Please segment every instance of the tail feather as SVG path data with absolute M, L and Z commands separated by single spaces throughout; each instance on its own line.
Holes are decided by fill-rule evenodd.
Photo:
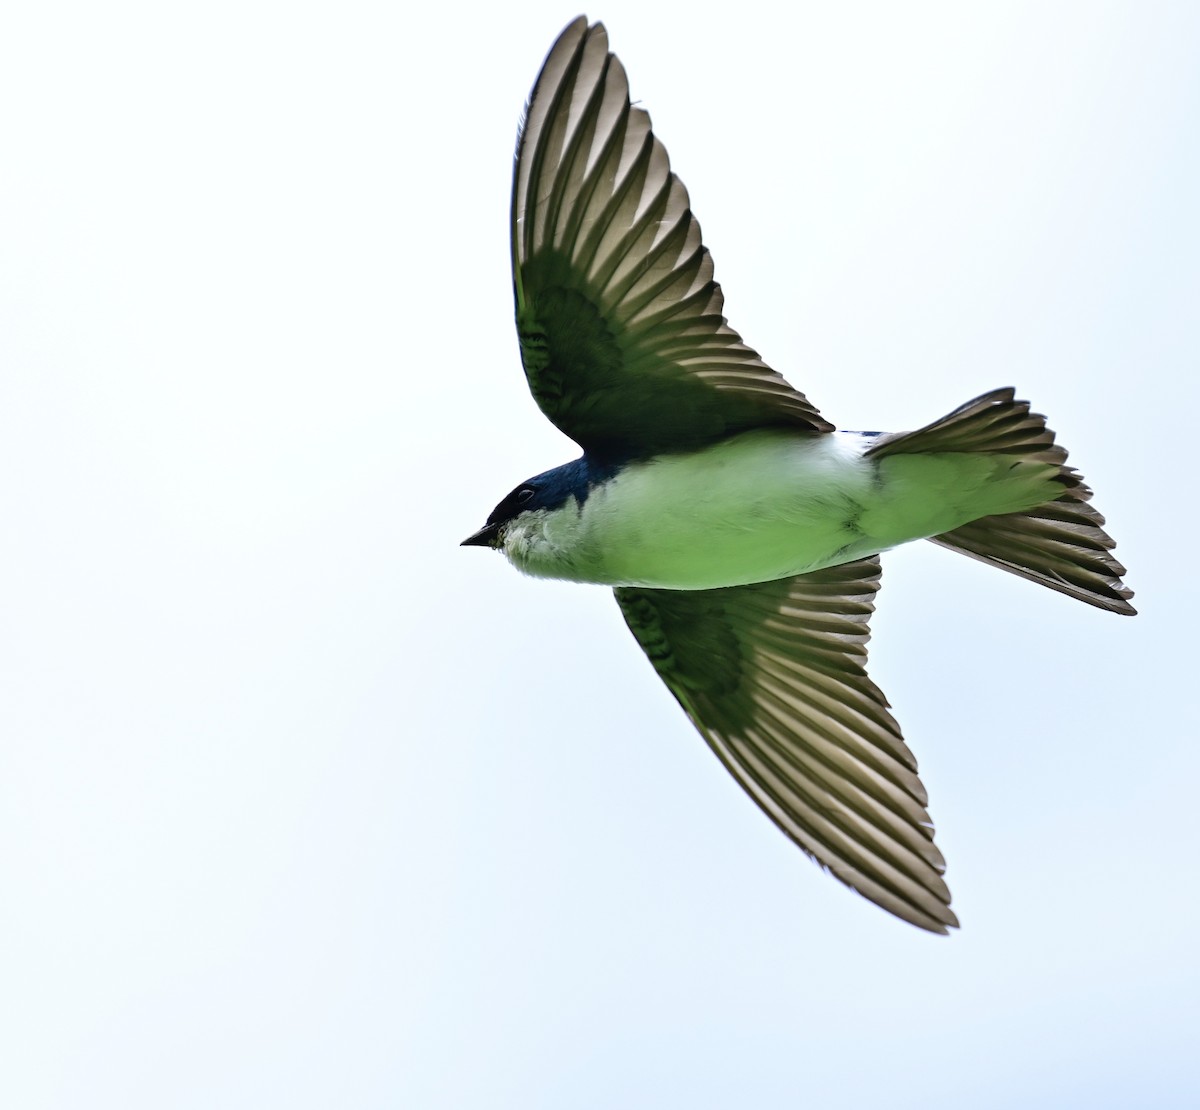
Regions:
M 1045 426 L 1044 417 L 1030 412 L 1029 402 L 1015 400 L 1015 392 L 1011 387 L 991 391 L 963 405 L 949 414 L 918 430 L 884 435 L 865 453 L 870 456 L 880 457 L 899 454 L 953 453 L 1018 455 L 1024 460 L 1062 464 L 1067 456 L 1065 450 L 1055 444 L 1053 432 Z
M 1092 491 L 1080 483 L 1067 495 L 1027 512 L 985 517 L 931 539 L 935 543 L 1010 572 L 1107 611 L 1128 615 L 1137 613 L 1128 600 L 1134 593 L 1120 581 L 1126 570 L 1110 551 L 1116 545 L 1103 529 L 1104 517 L 1076 494 L 1082 490 L 1089 498 Z
M 1093 493 L 1076 471 L 1065 465 L 1068 453 L 1056 443 L 1042 416 L 1031 412 L 1028 402 L 1014 400 L 1013 389 L 999 389 L 983 395 L 922 429 L 883 437 L 867 453 L 874 455 L 956 452 L 1012 455 L 1059 466 L 1055 480 L 1061 489 L 1058 497 L 1029 510 L 983 517 L 930 539 L 936 543 L 1108 611 L 1130 615 L 1137 613 L 1128 600 L 1134 593 L 1120 581 L 1126 570 L 1111 553 L 1116 544 L 1103 529 L 1104 517 L 1088 503 Z

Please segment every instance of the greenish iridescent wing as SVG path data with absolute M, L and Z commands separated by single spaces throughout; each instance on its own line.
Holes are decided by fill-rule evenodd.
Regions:
M 864 670 L 869 620 L 881 573 L 877 557 L 788 579 L 723 589 L 690 592 L 621 587 L 614 592 L 629 627 L 661 677 L 720 760 L 778 828 L 834 876 L 890 912 L 922 928 L 942 934 L 957 924 L 943 876 L 944 862 L 936 844 L 915 762 L 881 692 Z
M 548 56 L 532 92 L 517 145 L 512 212 L 514 287 L 522 359 L 531 391 L 547 418 L 588 451 L 601 456 L 641 456 L 694 447 L 756 426 L 787 425 L 820 433 L 834 429 L 814 407 L 744 344 L 723 317 L 723 297 L 684 186 L 670 170 L 666 151 L 652 133 L 648 113 L 630 105 L 625 73 L 619 60 L 608 51 L 606 31 L 580 17 L 563 32 Z

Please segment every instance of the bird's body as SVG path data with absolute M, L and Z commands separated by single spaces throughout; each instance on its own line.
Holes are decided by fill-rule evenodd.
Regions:
M 745 343 L 724 318 L 724 299 L 684 189 L 642 109 L 631 105 L 623 67 L 608 50 L 605 29 L 580 17 L 555 42 L 536 81 L 518 141 L 512 208 L 513 277 L 520 352 L 529 387 L 545 415 L 583 448 L 583 457 L 530 479 L 506 496 L 466 544 L 496 548 L 528 575 L 611 586 L 625 621 L 656 670 L 726 768 L 782 831 L 841 880 L 905 921 L 941 934 L 957 924 L 914 759 L 864 664 L 881 551 L 923 537 L 1112 613 L 1134 613 L 1102 519 L 1045 422 L 1007 388 L 986 393 L 914 432 L 840 432 Z
M 745 432 L 691 452 L 659 455 L 608 469 L 580 461 L 533 480 L 566 494 L 560 503 L 524 513 L 505 532 L 501 548 L 515 567 L 530 575 L 606 585 L 691 590 L 736 586 L 784 578 L 849 562 L 919 539 L 948 532 L 980 516 L 1030 509 L 1052 497 L 1057 466 L 980 453 L 894 454 L 877 459 L 867 453 L 880 436 L 846 431 L 818 435 L 771 428 Z

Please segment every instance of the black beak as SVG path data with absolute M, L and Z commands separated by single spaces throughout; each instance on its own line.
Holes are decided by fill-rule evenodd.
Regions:
M 500 526 L 498 523 L 489 523 L 461 542 L 460 546 L 477 546 L 494 548 L 498 546 Z

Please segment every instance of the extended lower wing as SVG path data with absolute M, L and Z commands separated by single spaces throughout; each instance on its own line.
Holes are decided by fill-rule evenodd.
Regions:
M 789 579 L 724 589 L 688 592 L 623 587 L 614 591 L 627 623 L 662 678 L 722 762 L 778 827 L 833 875 L 885 909 L 922 928 L 941 934 L 958 925 L 942 875 L 945 862 L 936 846 L 916 765 L 884 698 L 864 672 L 869 621 L 880 576 L 879 560 L 872 558 Z

